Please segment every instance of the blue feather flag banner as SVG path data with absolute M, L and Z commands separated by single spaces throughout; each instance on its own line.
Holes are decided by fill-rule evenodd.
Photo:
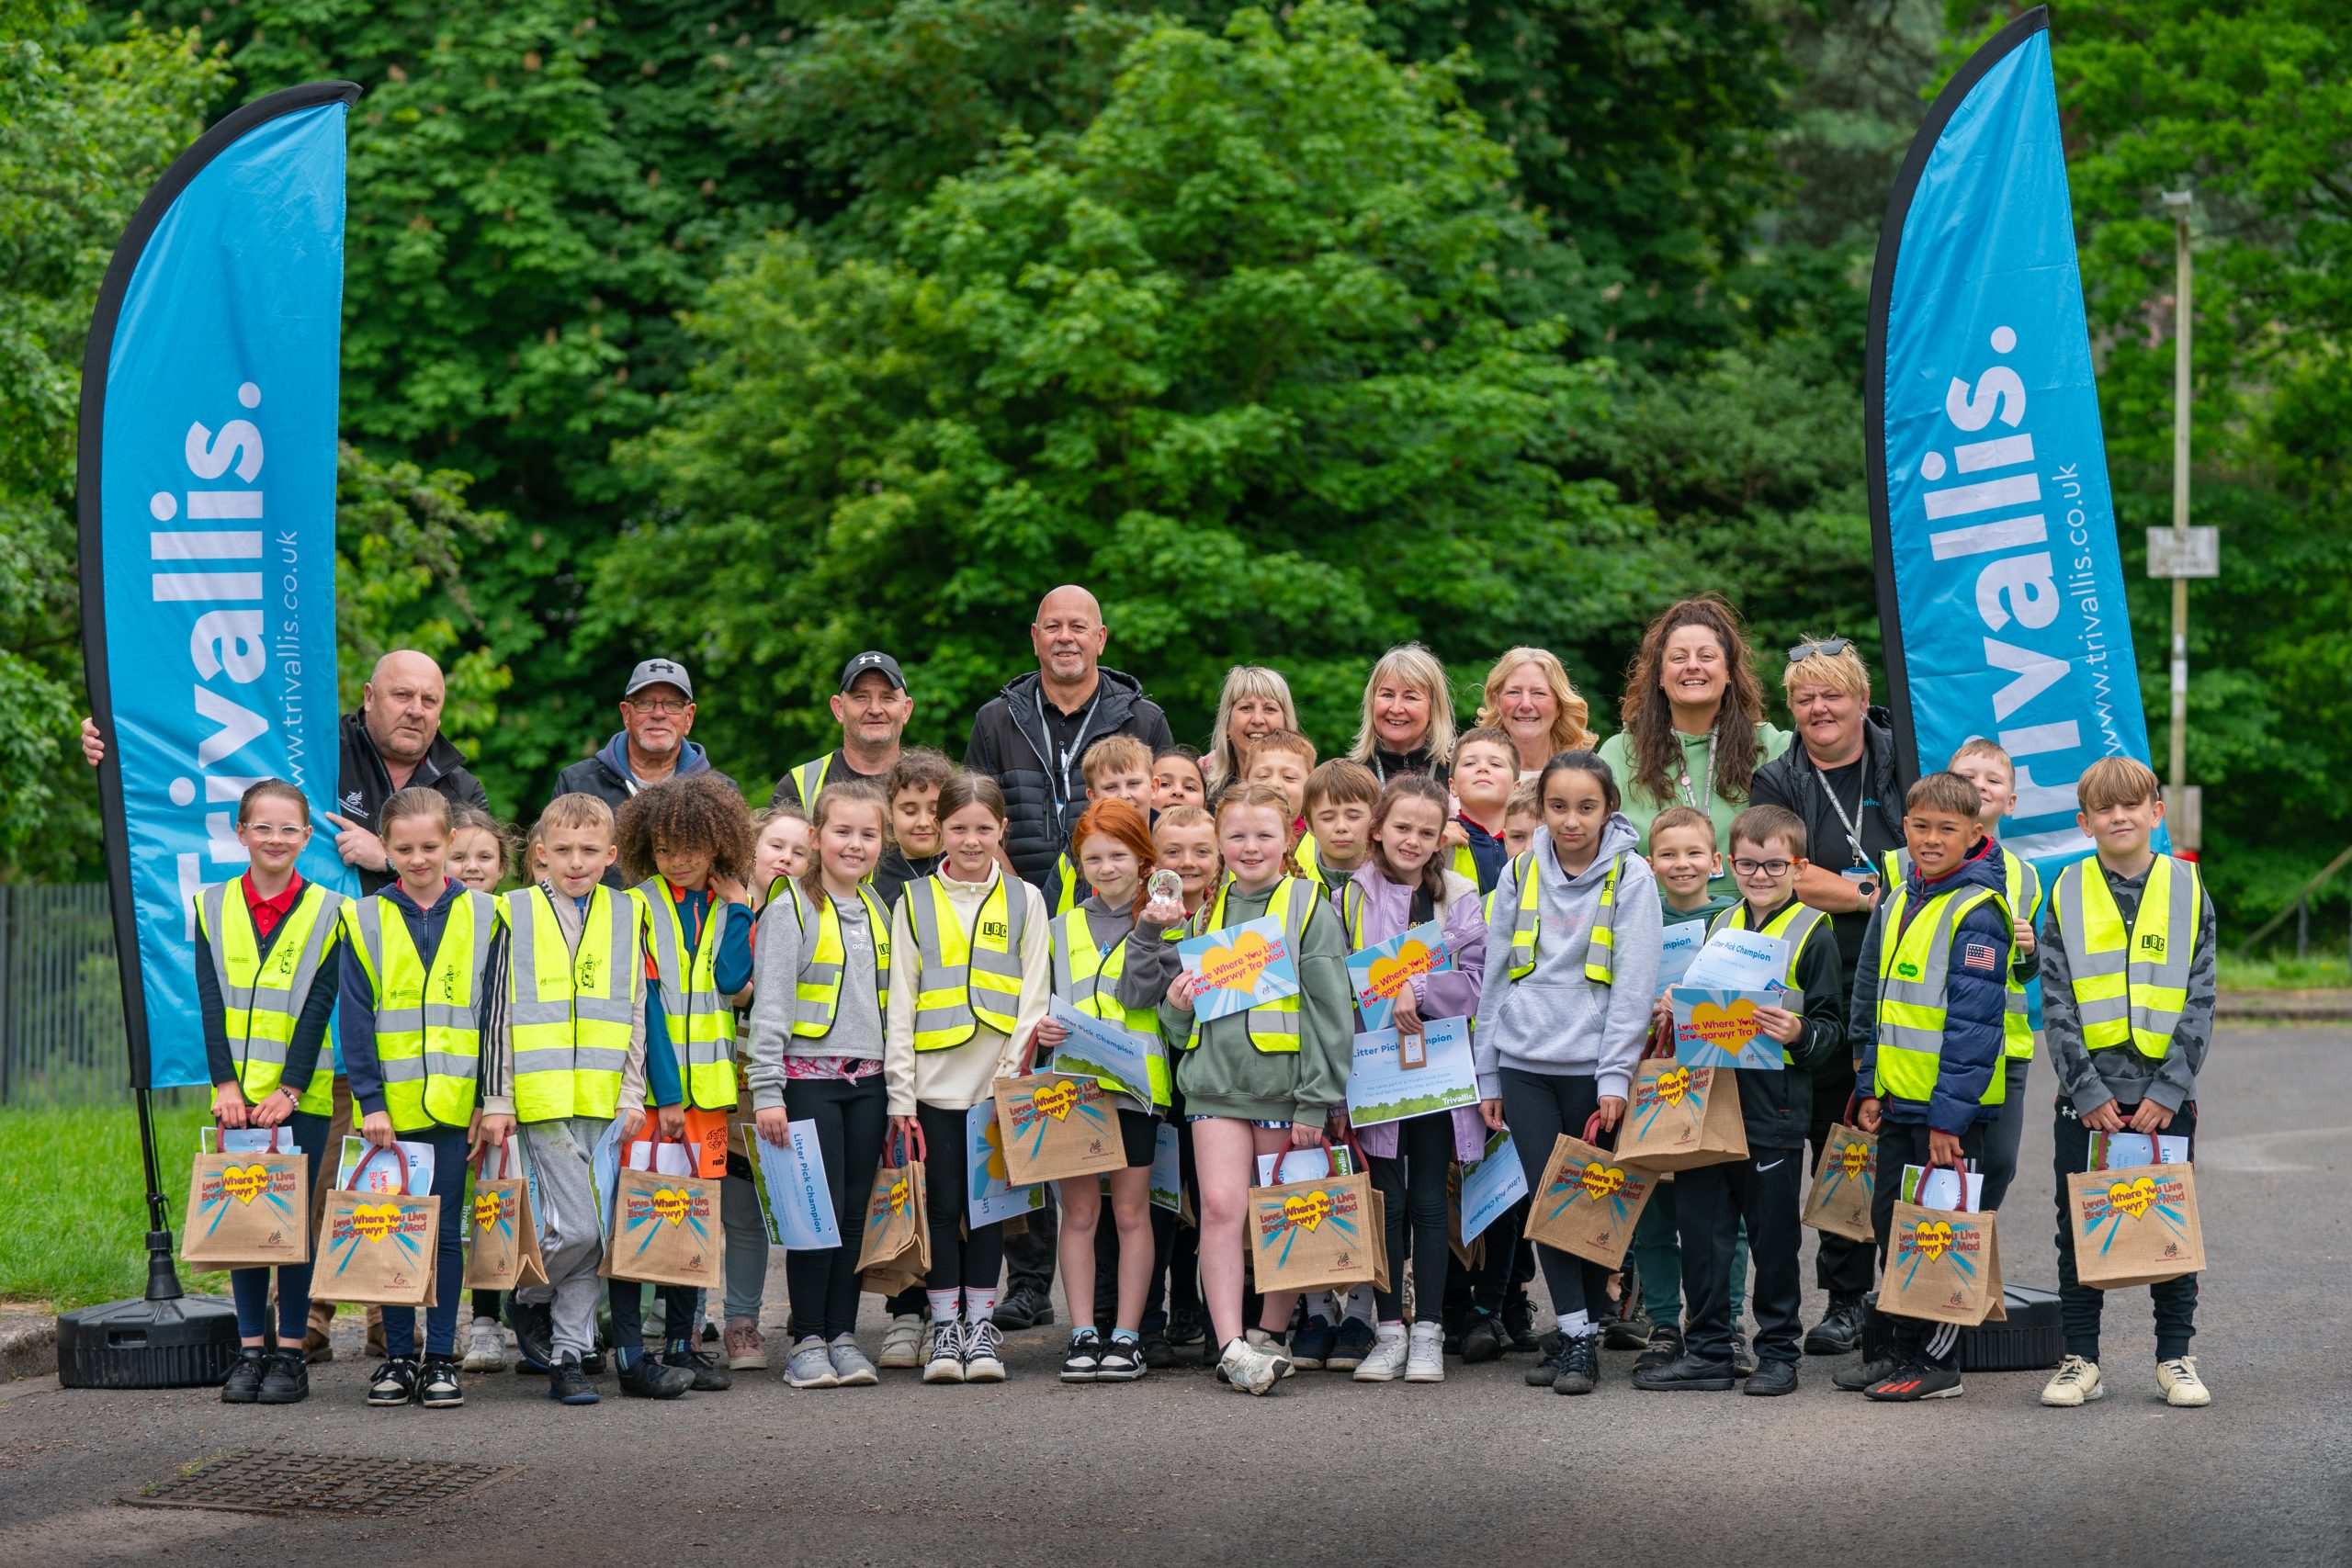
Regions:
M 2050 875 L 2092 849 L 2075 824 L 2077 779 L 2099 757 L 2149 758 L 2074 231 L 2045 8 L 2022 15 L 1982 48 L 1939 94 L 1906 157 L 1891 199 L 1874 267 L 1867 367 L 1867 434 L 1880 605 L 1904 776 L 1943 769 L 1960 745 L 1976 736 L 1998 739 L 2017 762 L 2017 806 L 2002 830 L 2005 843 Z
M 192 970 L 193 897 L 200 886 L 243 874 L 249 861 L 234 832 L 238 797 L 251 784 L 274 775 L 298 784 L 319 813 L 334 808 L 337 784 L 334 532 L 346 116 L 358 86 L 333 81 L 277 92 L 229 114 L 171 165 L 134 215 L 102 283 L 85 355 L 78 473 L 83 637 L 93 712 L 110 745 L 99 784 L 134 1088 L 208 1082 Z M 356 892 L 327 831 L 318 831 L 300 863 L 303 875 L 333 890 Z

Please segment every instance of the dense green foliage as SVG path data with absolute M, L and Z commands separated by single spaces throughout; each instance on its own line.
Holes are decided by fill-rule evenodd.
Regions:
M 1390 639 L 1422 636 L 1472 684 L 1491 650 L 1521 637 L 1555 647 L 1607 716 L 1641 620 L 1678 592 L 1720 586 L 1749 614 L 1759 647 L 1834 629 L 1877 649 L 1860 422 L 1867 275 L 1888 184 L 1932 87 L 2012 10 L 1980 0 L 1401 0 L 1250 11 L 1216 0 L 532 0 L 463 11 L 434 0 L 178 0 L 80 15 L 0 0 L 10 75 L 0 83 L 0 169 L 75 170 L 71 201 L 0 179 L 0 546 L 27 564 L 1 590 L 1 778 L 14 804 L 0 863 L 36 872 L 86 844 L 86 792 L 58 767 L 79 674 L 55 627 L 70 612 L 70 426 L 80 317 L 115 229 L 161 161 L 207 114 L 291 81 L 341 74 L 368 89 L 353 118 L 344 427 L 359 449 L 344 472 L 346 651 L 416 641 L 458 671 L 453 726 L 505 808 L 527 813 L 558 767 L 605 735 L 620 671 L 657 649 L 694 660 L 706 696 L 697 735 L 737 777 L 762 780 L 824 736 L 828 666 L 877 642 L 916 670 L 920 736 L 957 741 L 970 704 L 1027 664 L 1022 623 L 1044 586 L 1082 577 L 1110 604 L 1114 649 L 1198 739 L 1223 665 L 1255 657 L 1291 670 L 1321 739 L 1344 738 L 1362 665 Z M 2352 517 L 2335 433 L 2351 409 L 2346 33 L 2322 0 L 2064 0 L 2053 30 L 2125 555 L 2169 512 L 2172 241 L 2155 193 L 2189 180 L 2199 191 L 2197 515 L 2225 527 L 2224 577 L 2195 587 L 2191 773 L 2206 783 L 2212 879 L 2233 914 L 2259 918 L 2352 832 L 2347 663 Z M 2134 608 L 2155 743 L 2163 750 L 2164 585 L 2136 584 Z

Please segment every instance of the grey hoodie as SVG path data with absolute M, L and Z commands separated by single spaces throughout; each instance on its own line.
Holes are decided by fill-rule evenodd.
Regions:
M 1649 1029 L 1661 963 L 1662 919 L 1656 885 L 1630 820 L 1619 812 L 1604 825 L 1600 850 L 1583 874 L 1569 879 L 1561 869 L 1547 827 L 1538 829 L 1532 842 L 1532 865 L 1538 877 L 1540 929 L 1534 970 L 1517 983 L 1510 978 L 1511 940 L 1521 894 L 1515 862 L 1505 866 L 1492 897 L 1487 940 L 1487 961 L 1476 1022 L 1474 1054 L 1481 1097 L 1498 1098 L 1500 1067 L 1554 1076 L 1594 1076 L 1599 1095 L 1624 1097 Z M 1614 901 L 1612 985 L 1596 986 L 1583 973 L 1600 894 L 1612 857 L 1623 855 Z

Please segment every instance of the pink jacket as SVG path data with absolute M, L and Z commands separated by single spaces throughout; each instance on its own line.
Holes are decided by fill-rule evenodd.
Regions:
M 1414 978 L 1411 983 L 1423 1018 L 1470 1017 L 1476 1012 L 1484 975 L 1486 922 L 1477 886 L 1449 870 L 1437 912 L 1453 967 Z M 1389 881 L 1369 858 L 1351 877 L 1364 897 L 1362 940 L 1364 946 L 1385 941 L 1409 927 L 1413 891 L 1408 886 Z M 1452 1111 L 1456 1158 L 1473 1163 L 1483 1157 L 1487 1131 L 1476 1110 L 1464 1108 Z M 1359 1138 L 1366 1155 L 1393 1159 L 1398 1152 L 1397 1122 L 1360 1129 Z

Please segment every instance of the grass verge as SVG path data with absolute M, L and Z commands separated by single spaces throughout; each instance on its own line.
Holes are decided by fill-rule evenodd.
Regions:
M 2328 952 L 2300 960 L 2289 954 L 2253 959 L 2222 953 L 2217 962 L 2218 985 L 2223 989 L 2336 989 L 2352 987 L 2352 965 L 2342 952 Z
M 131 1103 L 100 1107 L 0 1109 L 0 1301 L 43 1303 L 59 1311 L 141 1294 L 144 1289 L 146 1217 L 137 1123 Z M 158 1154 L 169 1224 L 175 1235 L 181 1224 L 198 1130 L 209 1121 L 208 1109 L 194 1097 L 170 1096 L 154 1110 Z M 187 1290 L 226 1293 L 225 1273 L 182 1271 Z

